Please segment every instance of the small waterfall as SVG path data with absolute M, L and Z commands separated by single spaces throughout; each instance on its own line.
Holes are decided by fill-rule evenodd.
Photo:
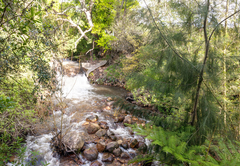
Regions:
M 91 90 L 93 90 L 93 86 L 89 84 L 89 83 L 86 76 L 83 74 L 79 74 L 73 77 L 65 76 L 67 75 L 58 77 L 60 84 L 60 85 L 62 88 L 62 97 L 69 99 L 79 99 L 77 100 L 85 99 L 92 93 Z

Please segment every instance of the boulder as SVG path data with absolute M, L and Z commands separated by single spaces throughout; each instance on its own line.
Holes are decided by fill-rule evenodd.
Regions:
M 98 151 L 94 148 L 90 148 L 85 150 L 84 149 L 83 155 L 87 160 L 92 161 L 97 159 L 98 155 Z
M 113 160 L 113 155 L 110 153 L 104 153 L 102 157 L 102 161 L 105 162 L 112 162 Z
M 147 149 L 147 145 L 143 142 L 139 142 L 138 146 L 138 150 L 142 153 L 145 153 Z
M 132 141 L 131 139 L 130 146 L 132 148 L 137 148 L 137 147 L 139 143 L 137 139 L 133 139 Z
M 102 166 L 102 162 L 101 164 L 99 161 L 95 161 L 91 163 L 90 166 Z
M 107 145 L 103 142 L 98 142 L 96 147 L 97 147 L 98 152 L 103 152 L 105 150 L 106 146 Z
M 95 134 L 100 128 L 100 126 L 98 124 L 94 123 L 90 123 L 87 128 L 87 129 L 88 134 Z
M 70 149 L 74 151 L 81 150 L 81 149 L 83 146 L 85 141 L 85 137 L 83 133 L 80 133 L 76 131 L 72 131 L 68 133 L 63 137 L 63 139 L 62 140 L 64 144 L 70 148 Z
M 124 141 L 123 143 L 122 141 L 121 147 L 125 148 L 123 149 L 128 149 L 129 147 L 128 142 Z
M 106 135 L 106 130 L 104 129 L 100 129 L 96 132 L 96 136 L 98 136 L 100 138 Z
M 121 155 L 122 151 L 120 148 L 115 149 L 113 150 L 113 154 L 117 157 L 119 157 Z
M 94 122 L 98 121 L 98 116 L 96 115 L 92 115 L 86 118 L 87 123 L 88 122 Z
M 129 159 L 130 157 L 128 153 L 124 152 L 121 154 L 121 158 L 125 159 Z
M 113 152 L 113 150 L 119 147 L 119 144 L 116 142 L 111 142 L 107 144 L 106 150 L 109 152 Z

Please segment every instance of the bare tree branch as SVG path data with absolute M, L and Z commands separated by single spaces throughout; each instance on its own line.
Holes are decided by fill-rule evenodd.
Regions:
M 56 20 L 60 20 L 68 22 L 74 27 L 76 27 L 78 30 L 82 35 L 82 37 L 84 37 L 87 41 L 88 39 L 89 38 L 85 35 L 85 31 L 84 33 L 80 26 L 75 23 L 70 19 L 67 19 L 59 18 Z
M 90 32 L 92 29 L 94 25 L 93 24 L 91 14 L 92 9 L 94 4 L 94 0 L 90 0 L 89 5 L 89 11 L 86 6 L 85 0 L 79 0 L 80 4 L 81 4 L 81 8 L 80 10 L 84 12 L 86 16 L 88 23 L 90 27 L 90 28 L 84 31 L 82 29 L 78 24 L 74 23 L 71 19 L 63 18 L 57 18 L 57 20 L 61 20 L 67 22 L 68 22 L 74 27 L 76 27 L 81 34 L 81 36 L 76 40 L 75 45 L 75 50 L 77 47 L 77 45 L 79 42 L 83 37 L 87 40 L 89 40 L 89 39 L 86 35 L 86 33 Z M 56 15 L 65 15 L 66 17 L 65 11 L 66 13 L 69 9 L 76 8 L 74 9 L 79 10 L 79 7 L 77 6 L 71 6 L 66 9 L 61 13 L 54 11 Z

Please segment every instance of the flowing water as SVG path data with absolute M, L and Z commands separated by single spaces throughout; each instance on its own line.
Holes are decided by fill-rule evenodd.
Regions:
M 142 137 L 131 134 L 129 129 L 120 125 L 116 125 L 113 118 L 111 118 L 114 113 L 114 109 L 104 109 L 106 106 L 106 102 L 105 102 L 108 97 L 124 97 L 127 93 L 127 91 L 121 88 L 102 86 L 94 85 L 90 85 L 85 75 L 80 74 L 73 76 L 66 76 L 68 75 L 61 76 L 59 73 L 58 77 L 60 84 L 62 88 L 62 93 L 58 93 L 53 100 L 56 104 L 60 102 L 68 103 L 64 110 L 54 110 L 52 115 L 42 124 L 41 123 L 43 129 L 38 131 L 34 136 L 28 136 L 26 141 L 26 145 L 27 149 L 25 154 L 26 156 L 23 162 L 27 165 L 31 165 L 30 162 L 32 157 L 36 158 L 34 165 L 42 165 L 41 162 L 47 163 L 51 166 L 56 166 L 63 165 L 62 163 L 64 162 L 58 154 L 54 153 L 53 149 L 51 146 L 51 139 L 55 136 L 56 132 L 56 128 L 63 131 L 62 133 L 66 132 L 75 131 L 81 132 L 86 135 L 86 139 L 88 135 L 84 129 L 83 125 L 87 117 L 91 115 L 96 115 L 99 117 L 99 121 L 103 121 L 107 122 L 110 130 L 114 132 L 117 138 L 125 138 L 123 139 L 132 138 L 136 138 L 141 141 L 145 141 Z M 89 166 L 92 162 L 86 160 L 80 153 L 79 157 L 82 161 L 84 166 Z M 132 155 L 136 151 L 130 148 L 126 150 L 122 148 L 122 151 L 126 152 Z M 102 162 L 102 155 L 101 152 L 98 156 L 98 161 L 104 165 L 106 164 Z M 78 64 L 71 62 L 63 62 L 67 65 L 73 66 L 77 66 Z M 33 155 L 32 152 L 38 152 L 38 154 Z M 90 143 L 88 146 L 92 146 Z

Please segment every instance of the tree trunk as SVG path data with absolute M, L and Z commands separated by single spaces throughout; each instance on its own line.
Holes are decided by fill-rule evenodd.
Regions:
M 226 78 L 226 51 L 227 53 L 226 43 L 224 47 L 223 62 L 223 76 L 224 92 L 224 101 L 223 105 L 224 109 L 224 123 L 226 126 L 226 122 L 227 114 L 226 116 L 227 108 L 226 102 L 227 96 L 227 90 L 226 81 L 227 83 Z M 225 17 L 227 17 L 228 13 L 229 4 L 229 0 L 227 0 L 226 4 L 226 8 Z M 226 39 L 227 35 L 227 21 L 226 19 L 225 24 L 224 36 Z
M 204 31 L 205 47 L 205 55 L 201 71 L 200 72 L 197 88 L 196 94 L 195 97 L 194 105 L 192 114 L 192 118 L 191 125 L 193 126 L 195 123 L 195 119 L 197 119 L 197 108 L 199 96 L 200 91 L 202 82 L 203 82 L 203 78 L 204 68 L 205 67 L 208 56 L 209 48 L 209 40 L 207 34 L 207 23 L 209 8 L 209 0 L 207 2 L 207 9 L 206 14 L 204 20 Z

